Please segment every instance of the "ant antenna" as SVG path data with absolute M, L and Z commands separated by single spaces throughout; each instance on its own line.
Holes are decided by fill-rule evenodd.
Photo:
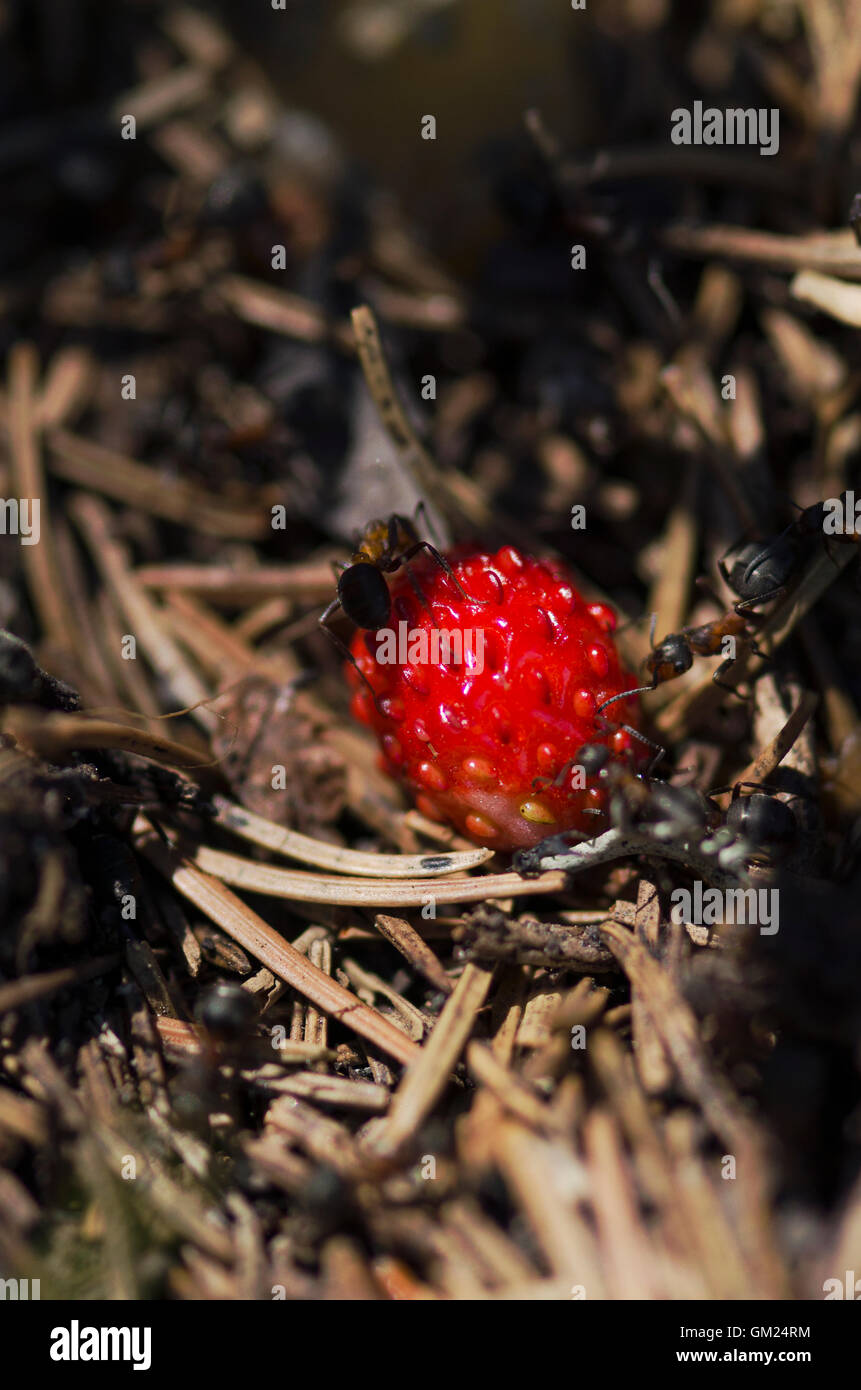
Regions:
M 417 503 L 414 512 L 414 518 L 417 519 L 421 516 L 425 527 L 430 534 L 432 542 L 439 548 L 442 548 L 442 541 L 433 523 L 425 501 L 422 497 Z
M 655 685 L 648 685 L 643 687 L 628 690 L 615 695 L 604 701 L 598 708 L 596 712 L 596 717 L 601 714 L 610 705 L 620 700 L 624 700 L 636 695 L 649 692 L 655 689 Z M 630 729 L 626 724 L 620 727 L 622 727 L 635 734 L 635 736 L 642 738 L 643 736 Z
M 656 688 L 656 683 L 650 685 L 622 692 L 604 701 L 598 708 L 596 712 L 596 717 L 601 715 L 604 709 L 617 701 L 626 699 L 632 696 L 647 693 Z M 651 614 L 649 633 L 649 643 L 651 650 L 655 650 L 654 639 L 658 615 L 657 611 Z M 626 725 L 622 725 L 628 732 L 648 743 L 655 748 L 660 747 Z

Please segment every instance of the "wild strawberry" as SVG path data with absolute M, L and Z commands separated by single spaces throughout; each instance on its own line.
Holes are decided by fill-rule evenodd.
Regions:
M 509 546 L 491 554 L 472 549 L 454 551 L 448 558 L 463 593 L 429 556 L 410 562 L 424 601 L 402 571 L 392 583 L 390 628 L 356 632 L 350 647 L 360 673 L 351 665 L 346 670 L 354 689 L 352 712 L 378 734 L 385 768 L 411 788 L 419 811 L 434 819 L 450 822 L 472 840 L 502 851 L 531 846 L 546 836 L 572 827 L 596 835 L 606 823 L 591 811 L 603 809 L 605 792 L 594 780 L 578 787 L 565 768 L 582 744 L 603 742 L 619 756 L 640 762 L 648 752 L 618 725 L 633 718 L 634 704 L 620 701 L 613 708 L 613 722 L 595 715 L 601 702 L 637 683 L 620 665 L 611 634 L 617 619 L 607 605 L 584 602 L 563 566 L 538 560 Z

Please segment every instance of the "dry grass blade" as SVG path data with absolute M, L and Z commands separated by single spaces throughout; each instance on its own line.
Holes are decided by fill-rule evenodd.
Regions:
M 314 966 L 262 919 L 219 883 L 167 847 L 144 819 L 138 822 L 140 836 L 138 843 L 140 851 L 175 887 L 178 891 L 208 916 L 242 947 L 319 1008 L 401 1062 L 410 1062 L 417 1048 L 404 1033 L 380 1014 L 363 1003 L 329 976 Z
M 42 714 L 24 706 L 7 708 L 5 719 L 6 726 L 28 748 L 46 758 L 61 758 L 75 750 L 106 748 L 119 749 L 168 766 L 188 770 L 212 765 L 212 759 L 203 758 L 200 752 L 186 745 L 137 728 L 80 714 Z
M 813 271 L 804 271 L 795 276 L 790 285 L 790 293 L 796 298 L 811 305 L 841 322 L 854 327 L 861 327 L 861 286 L 849 284 L 842 280 Z
M 661 236 L 665 245 L 684 254 L 705 257 L 719 256 L 735 260 L 750 261 L 774 270 L 794 271 L 809 269 L 842 276 L 854 280 L 861 279 L 861 249 L 851 231 L 824 232 L 800 236 L 764 232 L 744 227 L 717 225 L 697 228 L 685 225 L 668 227 Z
M 269 1083 L 267 1089 L 286 1095 L 291 1095 L 308 1100 L 319 1105 L 328 1105 L 380 1115 L 388 1109 L 391 1101 L 391 1092 L 383 1085 L 308 1071 L 294 1073 L 287 1077 Z
M 435 987 L 447 995 L 453 991 L 454 985 L 436 956 L 413 926 L 405 920 L 381 914 L 376 914 L 374 924 L 378 932 L 396 948 L 410 963 L 417 971 Z
M 393 1099 L 389 1116 L 369 1141 L 375 1153 L 382 1155 L 394 1155 L 413 1138 L 448 1083 L 449 1077 L 473 1029 L 478 1012 L 482 1008 L 491 984 L 492 972 L 470 964 L 466 968 L 454 992 L 446 1003 L 430 1038 L 407 1070 Z
M 135 578 L 144 588 L 187 591 L 204 597 L 211 603 L 231 606 L 250 604 L 270 597 L 303 599 L 311 602 L 331 597 L 333 582 L 331 565 L 323 562 L 308 564 L 263 565 L 244 571 L 233 566 L 209 566 L 180 563 L 164 565 L 144 565 L 135 571 Z
M 585 1167 L 569 1148 L 534 1134 L 518 1122 L 511 1120 L 499 1124 L 493 1136 L 494 1150 L 505 1180 L 516 1196 L 554 1273 L 569 1281 L 569 1296 L 587 1297 L 589 1301 L 607 1296 L 591 1223 L 576 1208 L 576 1201 L 589 1195 L 589 1183 Z
M 638 993 L 655 1029 L 675 1064 L 681 1080 L 691 1098 L 699 1103 L 715 1131 L 731 1148 L 759 1161 L 760 1170 L 764 1171 L 761 1136 L 746 1119 L 727 1083 L 717 1077 L 710 1066 L 700 1039 L 694 1014 L 681 996 L 667 973 L 651 954 L 645 945 L 619 924 L 609 921 L 602 924 L 601 930 Z
M 66 480 L 141 509 L 145 512 L 211 535 L 250 540 L 264 539 L 269 530 L 270 516 L 262 498 L 258 505 L 249 505 L 245 499 L 220 499 L 192 483 L 126 457 L 101 445 L 60 429 L 53 429 L 47 436 L 52 458 L 51 471 Z
M 816 116 L 818 126 L 832 132 L 840 132 L 848 126 L 855 108 L 861 76 L 861 5 L 858 0 L 800 0 L 799 7 L 807 32 L 816 81 Z
M 41 460 L 41 439 L 38 417 L 38 360 L 35 347 L 29 343 L 17 343 L 10 354 L 8 380 L 10 445 L 15 488 L 19 499 L 27 499 L 34 510 L 31 520 L 32 534 L 21 550 L 32 599 L 46 634 L 61 648 L 73 643 L 76 629 L 53 544 L 47 491 Z M 21 535 L 25 538 L 22 524 Z
M 126 549 L 113 535 L 111 514 L 99 498 L 83 494 L 76 494 L 70 508 L 73 518 L 87 540 L 92 557 L 137 640 L 146 651 L 149 661 L 183 708 L 194 706 L 193 717 L 206 730 L 212 730 L 218 722 L 215 714 L 203 705 L 210 693 L 189 665 L 178 646 L 165 631 L 158 610 L 136 580 L 131 570 Z
M 493 850 L 485 849 L 451 853 L 418 855 L 394 855 L 354 851 L 289 830 L 220 797 L 214 799 L 216 809 L 215 822 L 243 838 L 304 863 L 346 874 L 365 875 L 379 879 L 394 878 L 433 878 L 475 868 L 493 857 Z
M 538 878 L 525 880 L 515 873 L 456 879 L 388 881 L 353 878 L 331 878 L 298 871 L 283 870 L 201 846 L 192 853 L 193 860 L 201 869 L 226 883 L 257 893 L 299 901 L 363 907 L 421 907 L 431 903 L 444 904 L 558 892 L 565 887 L 565 875 L 556 873 L 547 873 Z
M 45 998 L 62 989 L 67 989 L 108 972 L 118 964 L 119 956 L 113 955 L 99 957 L 80 966 L 69 967 L 32 975 L 0 985 L 0 1014 L 22 1007 L 38 999 Z
M 95 365 L 93 357 L 86 349 L 75 346 L 59 350 L 47 365 L 37 411 L 40 429 L 46 430 L 60 425 L 80 413 L 89 400 Z
M 466 1058 L 468 1067 L 477 1083 L 485 1087 L 496 1099 L 503 1110 L 539 1132 L 560 1134 L 567 1132 L 567 1125 L 533 1089 L 529 1084 L 498 1060 L 492 1049 L 485 1044 L 474 1040 L 468 1046 Z
M 420 441 L 398 397 L 383 350 L 375 315 L 368 305 L 361 305 L 354 309 L 351 316 L 359 358 L 366 382 L 383 424 L 399 452 L 402 462 L 411 474 L 420 493 L 429 503 L 440 506 L 448 521 L 452 514 L 456 517 L 457 511 L 441 484 L 440 473 L 430 455 Z
M 240 275 L 231 274 L 220 278 L 214 288 L 237 316 L 246 322 L 303 342 L 318 343 L 330 341 L 342 351 L 350 353 L 354 350 L 354 338 L 346 324 L 331 322 L 318 306 L 306 298 L 256 282 Z
M 803 695 L 783 727 L 771 741 L 742 772 L 738 778 L 738 782 L 764 782 L 776 770 L 793 746 L 817 707 L 818 698 L 814 693 L 808 692 Z
M 154 1023 L 163 1047 L 170 1056 L 178 1058 L 199 1056 L 204 1052 L 203 1029 L 180 1019 L 161 1016 L 155 1018 Z M 338 1055 L 335 1050 L 299 1039 L 282 1042 L 277 1053 L 279 1068 L 291 1064 L 310 1065 L 314 1063 L 335 1061 Z M 256 1080 L 261 1078 L 259 1072 L 254 1074 Z

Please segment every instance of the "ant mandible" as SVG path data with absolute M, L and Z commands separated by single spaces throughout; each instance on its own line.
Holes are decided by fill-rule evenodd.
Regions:
M 360 629 L 375 631 L 387 625 L 391 612 L 391 594 L 385 577 L 403 567 L 421 605 L 429 612 L 427 601 L 408 562 L 422 550 L 431 555 L 455 586 L 463 599 L 470 600 L 447 560 L 433 544 L 420 538 L 413 522 L 402 515 L 393 512 L 387 520 L 377 519 L 369 522 L 357 540 L 350 562 L 342 566 L 337 576 L 337 594 L 317 621 L 357 671 L 376 699 L 376 694 L 348 647 L 326 622 L 339 608 Z M 427 518 L 424 502 L 419 502 L 415 515 L 423 514 Z

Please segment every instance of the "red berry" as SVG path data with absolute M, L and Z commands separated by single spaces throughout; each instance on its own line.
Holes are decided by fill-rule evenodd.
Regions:
M 448 557 L 467 599 L 429 556 L 410 563 L 428 607 L 424 607 L 403 571 L 392 583 L 390 627 L 379 632 L 356 631 L 350 649 L 377 700 L 352 666 L 346 668 L 354 690 L 352 712 L 378 734 L 386 769 L 412 789 L 418 809 L 430 818 L 449 822 L 474 841 L 504 851 L 530 846 L 550 835 L 573 827 L 596 835 L 607 823 L 586 808 L 604 809 L 604 791 L 593 779 L 577 789 L 567 774 L 559 787 L 550 785 L 584 743 L 607 743 L 617 754 L 640 762 L 647 752 L 618 725 L 632 720 L 634 704 L 622 701 L 612 707 L 613 719 L 595 721 L 595 711 L 604 700 L 638 683 L 621 665 L 611 636 L 617 619 L 610 608 L 583 600 L 562 564 L 542 562 L 509 546 L 493 554 L 460 548 Z M 450 633 L 448 652 L 441 634 Z

